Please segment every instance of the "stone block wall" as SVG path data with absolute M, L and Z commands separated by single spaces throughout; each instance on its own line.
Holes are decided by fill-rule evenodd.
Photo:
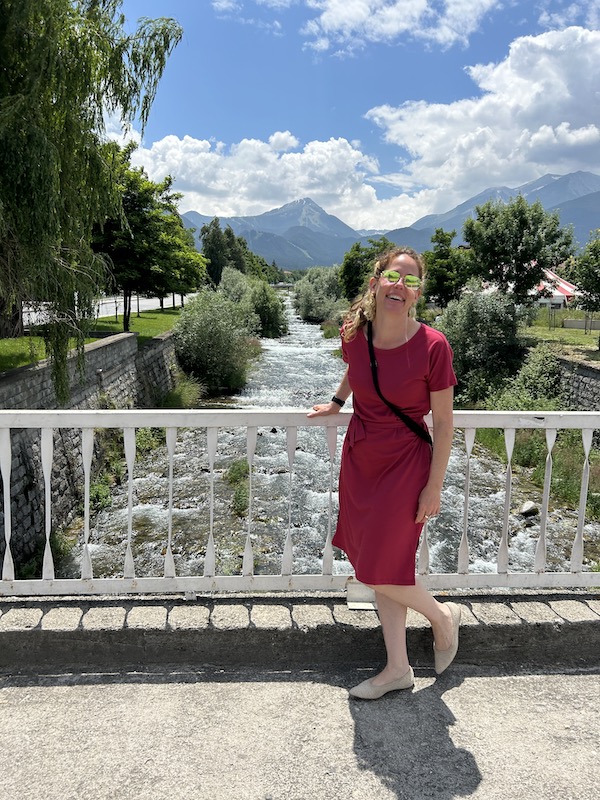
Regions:
M 560 359 L 564 377 L 563 382 L 563 396 L 567 405 L 571 410 L 592 411 L 600 411 L 600 362 L 597 367 L 587 363 L 582 363 L 564 359 Z
M 173 387 L 176 367 L 173 339 L 170 333 L 163 334 L 138 351 L 137 334 L 125 333 L 101 339 L 85 347 L 85 371 L 80 375 L 74 354 L 68 361 L 71 380 L 71 400 L 67 408 L 78 409 L 152 407 Z M 29 558 L 45 537 L 44 486 L 40 450 L 40 431 L 20 429 L 11 431 L 11 551 L 16 565 Z M 83 471 L 81 459 L 81 433 L 77 430 L 61 429 L 54 432 L 54 453 L 52 475 L 52 527 L 69 524 L 79 511 L 83 488 Z M 47 361 L 0 374 L 0 409 L 53 409 L 58 408 Z M 5 549 L 3 488 L 0 484 L 0 565 Z

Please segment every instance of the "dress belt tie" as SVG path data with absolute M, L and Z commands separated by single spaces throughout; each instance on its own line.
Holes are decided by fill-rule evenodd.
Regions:
M 366 432 L 364 424 L 361 418 L 354 412 L 353 415 L 349 423 L 346 435 L 346 439 L 351 448 L 356 442 L 366 438 Z

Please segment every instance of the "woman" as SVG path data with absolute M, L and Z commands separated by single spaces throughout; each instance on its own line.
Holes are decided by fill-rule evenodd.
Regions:
M 413 687 L 414 677 L 406 649 L 406 608 L 412 608 L 429 619 L 433 630 L 436 673 L 441 674 L 454 659 L 458 646 L 460 607 L 453 603 L 440 604 L 415 578 L 415 558 L 422 527 L 428 518 L 439 513 L 441 490 L 453 438 L 453 390 L 456 380 L 452 367 L 452 351 L 443 334 L 417 321 L 414 312 L 424 277 L 423 259 L 411 248 L 394 248 L 379 257 L 364 296 L 351 307 L 342 328 L 342 352 L 347 369 L 331 402 L 314 406 L 308 417 L 337 414 L 352 391 L 354 410 L 343 445 L 339 490 L 339 517 L 333 544 L 346 552 L 358 579 L 374 590 L 387 653 L 387 664 L 381 672 L 350 690 L 352 697 L 375 700 L 390 691 Z M 432 410 L 435 439 L 432 446 L 386 405 L 382 397 L 399 407 L 426 432 L 423 416 Z M 368 332 L 371 328 L 380 396 L 376 390 L 369 354 Z

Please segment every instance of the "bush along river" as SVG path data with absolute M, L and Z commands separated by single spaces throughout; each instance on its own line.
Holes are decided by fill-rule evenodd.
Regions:
M 321 553 L 327 537 L 331 479 L 333 488 L 333 527 L 337 508 L 337 478 L 343 431 L 339 435 L 334 467 L 331 471 L 325 432 L 321 427 L 299 428 L 292 474 L 289 468 L 285 429 L 259 428 L 252 477 L 252 507 L 251 536 L 256 574 L 279 574 L 288 527 L 293 532 L 294 572 L 310 573 L 321 572 Z M 205 430 L 179 429 L 174 459 L 172 547 L 177 575 L 202 575 L 209 528 L 211 490 L 214 498 L 213 518 L 217 574 L 240 574 L 248 529 L 245 468 L 246 432 L 241 429 L 219 429 L 213 475 L 211 480 Z M 210 405 L 251 409 L 309 408 L 314 403 L 328 400 L 337 387 L 345 365 L 335 354 L 340 341 L 323 339 L 320 327 L 302 322 L 293 311 L 290 297 L 286 297 L 290 333 L 280 339 L 262 341 L 263 351 L 242 394 Z M 137 457 L 134 476 L 133 547 L 135 570 L 138 576 L 162 576 L 168 524 L 168 457 L 164 446 Z M 495 572 L 504 515 L 506 466 L 476 444 L 470 462 L 470 495 L 468 511 L 470 571 Z M 440 515 L 429 523 L 430 567 L 431 572 L 455 572 L 463 527 L 465 476 L 467 460 L 463 433 L 457 431 L 446 478 Z M 122 576 L 125 555 L 127 524 L 127 485 L 114 488 L 110 505 L 95 516 L 89 541 L 95 577 Z M 519 512 L 527 500 L 541 506 L 541 490 L 530 485 L 521 475 L 513 475 L 509 529 L 509 571 L 531 571 L 540 528 L 540 514 L 527 516 Z M 576 510 L 551 506 L 546 525 L 548 570 L 568 570 L 571 547 L 577 524 Z M 600 544 L 600 523 L 587 523 L 584 531 L 586 555 Z M 343 554 L 335 551 L 334 573 L 352 573 Z M 242 474 L 236 488 L 227 477 L 236 470 Z M 73 555 L 77 560 L 79 545 Z

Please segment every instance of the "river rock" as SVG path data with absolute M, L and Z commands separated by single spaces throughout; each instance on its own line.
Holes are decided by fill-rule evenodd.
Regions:
M 539 512 L 539 508 L 534 502 L 530 501 L 526 501 L 522 506 L 519 512 L 521 516 L 526 517 L 531 517 L 537 515 Z

